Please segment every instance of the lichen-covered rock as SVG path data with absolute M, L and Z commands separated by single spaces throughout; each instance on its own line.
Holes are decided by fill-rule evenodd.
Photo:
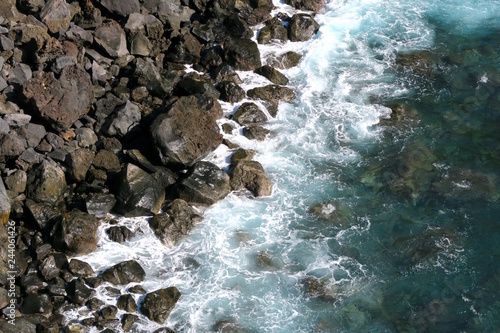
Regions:
M 234 38 L 236 39 L 231 39 L 225 42 L 224 47 L 224 54 L 226 59 L 229 64 L 237 70 L 253 70 L 261 66 L 260 52 L 256 43 L 249 39 L 239 38 Z
M 26 196 L 31 199 L 37 202 L 54 204 L 62 198 L 67 186 L 64 172 L 57 163 L 49 160 L 44 160 L 30 169 L 29 168 L 27 175 L 27 181 Z
M 168 287 L 170 288 L 161 289 L 148 293 L 145 297 L 141 303 L 140 308 L 141 313 L 145 315 L 149 319 L 161 324 L 165 322 L 181 295 L 179 291 L 176 287 Z
M 154 215 L 158 213 L 165 198 L 165 192 L 163 187 L 149 174 L 140 168 L 132 164 L 127 164 L 119 175 L 116 184 L 116 195 L 117 203 L 115 209 L 122 215 L 129 216 Z
M 77 66 L 69 66 L 64 68 L 59 79 L 55 78 L 54 73 L 50 72 L 38 72 L 34 74 L 34 77 L 26 82 L 23 87 L 23 93 L 25 98 L 34 106 L 34 110 L 57 132 L 61 132 L 67 129 L 77 120 L 82 116 L 87 114 L 94 99 L 93 88 L 89 75 Z
M 102 274 L 102 278 L 103 280 L 115 285 L 124 285 L 128 284 L 132 282 L 139 282 L 143 281 L 146 275 L 145 271 L 137 261 L 133 260 L 128 260 L 115 265 L 105 270 Z
M 150 130 L 153 142 L 160 158 L 163 164 L 179 168 L 186 168 L 191 166 L 198 161 L 205 157 L 219 146 L 222 141 L 222 136 L 220 133 L 219 128 L 214 118 L 204 110 L 199 107 L 197 98 L 193 96 L 182 97 L 171 106 L 167 113 L 160 114 L 154 121 Z
M 294 14 L 291 20 L 289 27 L 289 37 L 292 42 L 306 41 L 312 38 L 316 34 L 320 27 L 320 26 L 314 19 L 311 15 L 305 14 Z
M 230 183 L 233 190 L 240 190 L 245 188 L 252 192 L 256 196 L 267 196 L 271 195 L 271 189 L 272 185 L 271 182 L 265 173 L 261 164 L 258 161 L 242 160 L 235 164 L 230 170 L 231 179 Z

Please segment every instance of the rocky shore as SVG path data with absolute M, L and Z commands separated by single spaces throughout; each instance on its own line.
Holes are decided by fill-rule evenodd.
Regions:
M 162 325 L 181 295 L 175 286 L 146 293 L 140 284 L 147 276 L 138 262 L 131 259 L 97 273 L 85 262 L 72 258 L 97 250 L 97 228 L 113 213 L 129 217 L 151 216 L 149 223 L 155 234 L 167 246 L 172 246 L 201 219 L 199 207 L 210 206 L 233 191 L 248 191 L 255 196 L 269 196 L 272 185 L 259 162 L 251 160 L 254 154 L 223 139 L 223 131 L 231 132 L 234 128 L 225 120 L 220 101 L 234 104 L 236 111 L 227 117 L 241 126 L 243 135 L 250 139 L 264 140 L 269 131 L 262 126 L 268 118 L 259 105 L 265 105 L 268 115 L 277 116 L 279 101 L 293 101 L 295 93 L 280 70 L 295 66 L 302 56 L 294 51 L 262 58 L 257 44 L 276 44 L 309 40 L 320 29 L 313 17 L 323 6 L 323 0 L 284 1 L 301 12 L 290 17 L 284 13 L 271 16 L 274 7 L 271 0 L 216 1 L 194 0 L 3 0 L 0 4 L 0 213 L 0 332 L 88 332 L 91 326 L 102 332 L 129 331 L 141 315 Z M 126 294 L 118 294 L 116 305 L 106 305 L 94 296 L 94 288 L 104 283 L 120 287 L 134 282 Z M 212 163 L 202 160 L 223 143 L 234 151 L 227 172 Z M 244 91 L 238 71 L 253 71 L 269 80 L 269 84 Z M 105 231 L 112 241 L 125 242 L 134 234 L 123 226 L 113 226 Z M 88 307 L 89 316 L 77 322 L 67 322 L 63 312 L 82 306 Z M 167 327 L 157 332 L 172 332 Z

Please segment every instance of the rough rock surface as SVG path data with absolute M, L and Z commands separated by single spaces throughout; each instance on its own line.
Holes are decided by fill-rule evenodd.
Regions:
M 307 14 L 294 14 L 291 20 L 289 28 L 289 39 L 293 42 L 297 42 L 306 41 L 312 38 L 316 34 L 320 27 L 320 25 L 315 21 L 313 17 Z
M 97 249 L 97 229 L 99 225 L 99 220 L 95 217 L 86 213 L 76 210 L 67 213 L 57 220 L 51 232 L 52 240 L 52 244 L 54 248 L 60 251 L 64 251 L 72 255 L 80 255 L 87 254 Z
M 105 270 L 102 274 L 102 279 L 115 285 L 124 285 L 133 282 L 139 282 L 143 281 L 146 275 L 145 271 L 137 261 L 133 260 L 128 260 L 115 265 Z
M 254 103 L 247 102 L 242 104 L 232 116 L 232 117 L 238 124 L 242 125 L 246 125 L 264 122 L 267 120 L 267 117 L 261 109 Z
M 58 164 L 52 161 L 44 160 L 30 169 L 27 174 L 27 181 L 26 196 L 38 202 L 54 204 L 62 198 L 67 186 L 64 172 Z
M 261 62 L 260 53 L 257 44 L 251 40 L 247 39 L 240 38 L 238 39 L 231 39 L 226 42 L 224 46 L 225 57 L 230 65 L 237 70 L 253 70 L 261 66 Z
M 256 196 L 267 196 L 271 195 L 271 189 L 272 185 L 265 173 L 261 164 L 257 161 L 241 160 L 230 169 L 231 181 L 231 188 L 234 190 L 240 190 L 245 188 L 252 192 Z
M 179 291 L 176 287 L 168 287 L 170 288 L 160 289 L 147 294 L 141 303 L 140 307 L 141 313 L 145 315 L 148 319 L 155 321 L 158 323 L 163 324 L 168 317 L 181 295 Z

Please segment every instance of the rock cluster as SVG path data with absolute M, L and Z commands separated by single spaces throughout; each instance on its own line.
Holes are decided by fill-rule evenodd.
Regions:
M 271 116 L 276 116 L 278 101 L 291 101 L 296 95 L 287 85 L 288 79 L 278 70 L 297 65 L 301 55 L 291 52 L 262 59 L 258 46 L 252 39 L 255 25 L 264 23 L 256 40 L 261 44 L 308 40 L 319 30 L 312 15 L 323 7 L 323 0 L 289 1 L 289 5 L 312 12 L 271 18 L 273 7 L 271 0 L 230 2 L 224 1 L 128 0 L 1 0 L 0 6 L 0 265 L 0 317 L 8 320 L 7 271 L 16 271 L 16 330 L 24 332 L 84 332 L 94 325 L 100 329 L 129 331 L 139 318 L 136 313 L 141 294 L 140 312 L 151 320 L 163 324 L 181 294 L 174 286 L 148 293 L 138 287 L 119 297 L 116 305 L 104 306 L 94 295 L 94 288 L 103 282 L 121 286 L 143 281 L 146 273 L 137 261 L 129 260 L 95 273 L 89 265 L 70 257 L 89 253 L 97 248 L 97 235 L 101 220 L 111 212 L 127 216 L 153 215 L 150 225 L 157 237 L 168 246 L 172 246 L 202 218 L 193 206 L 210 206 L 234 190 L 246 190 L 257 196 L 271 195 L 271 184 L 259 162 L 250 160 L 254 153 L 238 149 L 228 173 L 203 159 L 224 141 L 217 121 L 224 116 L 219 100 L 236 104 L 246 98 L 260 101 L 243 103 L 233 117 L 248 138 L 264 139 L 268 132 L 262 125 L 268 118 L 257 104 L 264 105 Z M 270 85 L 245 91 L 236 70 L 252 71 L 270 80 Z M 7 223 L 16 223 L 16 268 L 7 267 Z M 95 315 L 75 323 L 66 323 L 61 313 L 71 308 L 84 305 Z M 124 242 L 134 235 L 127 227 L 114 226 L 105 231 L 112 240 Z M 8 322 L 0 320 L 0 332 L 11 332 Z M 197 71 L 186 72 L 186 64 Z M 118 316 L 118 309 L 127 312 Z

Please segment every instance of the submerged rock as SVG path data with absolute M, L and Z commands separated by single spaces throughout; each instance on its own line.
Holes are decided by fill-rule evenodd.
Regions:
M 297 66 L 301 59 L 302 59 L 302 55 L 292 51 L 289 51 L 276 57 L 274 57 L 270 58 L 267 62 L 270 66 L 281 69 L 286 69 Z
M 144 280 L 146 275 L 145 271 L 137 261 L 133 260 L 128 260 L 115 265 L 105 270 L 102 274 L 102 278 L 103 280 L 115 285 L 125 285 L 134 282 L 140 282 Z
M 168 287 L 170 288 L 160 289 L 147 294 L 141 303 L 140 308 L 141 313 L 149 319 L 161 324 L 165 322 L 181 295 L 180 291 L 175 287 Z
M 271 183 L 264 171 L 262 166 L 258 161 L 242 160 L 231 167 L 230 171 L 231 179 L 230 183 L 233 190 L 240 190 L 246 188 L 256 196 L 267 196 L 271 195 Z
M 448 199 L 460 201 L 488 200 L 493 201 L 497 200 L 500 195 L 496 186 L 496 179 L 491 175 L 464 169 L 452 169 L 447 176 L 440 179 L 432 183 L 432 190 L 438 193 Z
M 396 65 L 403 69 L 408 69 L 413 71 L 414 73 L 427 76 L 433 76 L 439 74 L 438 65 L 438 60 L 436 55 L 430 51 L 425 50 L 411 53 L 399 53 L 396 58 Z
M 354 220 L 353 213 L 349 206 L 333 201 L 327 201 L 322 203 L 310 206 L 308 211 L 319 219 L 327 221 L 338 227 L 348 227 Z

